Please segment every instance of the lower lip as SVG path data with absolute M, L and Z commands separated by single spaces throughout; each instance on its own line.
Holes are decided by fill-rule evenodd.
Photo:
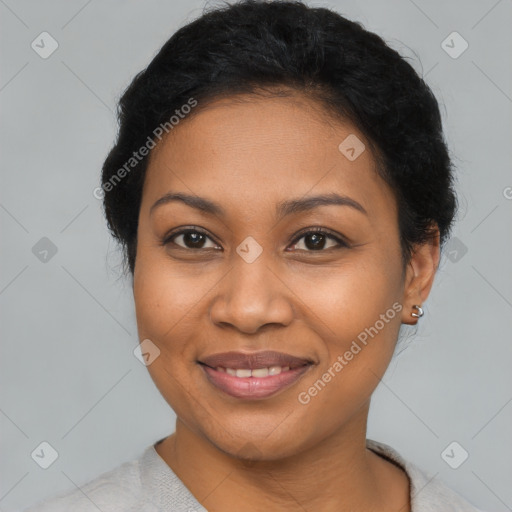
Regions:
M 239 377 L 233 376 L 221 371 L 216 370 L 203 364 L 200 364 L 208 379 L 213 385 L 230 396 L 243 399 L 257 399 L 266 398 L 290 386 L 298 380 L 313 365 L 310 364 L 286 371 L 274 376 L 260 377 Z

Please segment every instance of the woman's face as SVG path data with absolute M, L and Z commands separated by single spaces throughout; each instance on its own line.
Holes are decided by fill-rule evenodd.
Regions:
M 409 271 L 403 275 L 396 206 L 391 190 L 374 170 L 374 162 L 363 135 L 351 125 L 333 121 L 308 99 L 297 95 L 292 98 L 240 97 L 246 101 L 219 100 L 182 122 L 151 152 L 140 211 L 134 283 L 134 295 L 140 340 L 149 339 L 161 352 L 147 368 L 160 391 L 186 427 L 227 453 L 251 455 L 263 459 L 277 459 L 314 446 L 337 431 L 365 419 L 370 398 L 392 356 L 402 318 L 410 317 L 411 306 L 406 296 Z M 281 352 L 311 363 L 293 371 L 294 378 L 280 376 L 238 377 L 200 364 L 214 354 L 229 352 L 253 353 L 267 350 Z M 154 204 L 168 194 L 181 194 L 191 201 L 175 199 Z M 337 201 L 311 200 L 319 196 L 333 198 Z M 319 227 L 328 233 L 305 233 Z M 184 228 L 196 232 L 179 234 Z M 216 209 L 205 208 L 203 200 Z

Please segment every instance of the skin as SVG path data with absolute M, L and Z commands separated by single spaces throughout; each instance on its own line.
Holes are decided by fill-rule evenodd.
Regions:
M 412 305 L 425 303 L 439 262 L 439 236 L 415 248 L 409 264 L 402 266 L 396 202 L 392 191 L 374 170 L 375 162 L 365 137 L 350 123 L 334 119 L 313 100 L 294 92 L 287 97 L 240 96 L 215 100 L 184 120 L 157 145 L 150 155 L 140 211 L 133 289 L 140 340 L 149 339 L 162 351 L 148 369 L 158 389 L 177 415 L 176 432 L 155 447 L 158 453 L 208 511 L 241 510 L 248 512 L 266 510 L 348 511 L 410 511 L 408 478 L 404 471 L 366 448 L 366 426 L 371 396 L 391 359 L 401 323 L 415 324 Z M 230 397 L 210 384 L 197 360 L 211 354 L 230 350 L 243 351 L 275 350 L 310 359 L 315 363 L 295 384 L 268 398 L 252 401 Z M 396 302 L 403 307 L 325 387 L 305 405 L 298 401 L 298 394 L 308 390 L 350 346 L 360 333 L 374 324 Z M 367 213 L 345 205 L 325 205 L 277 218 L 276 205 L 284 201 L 334 192 L 357 201 Z M 224 213 L 210 214 L 175 200 L 151 210 L 153 203 L 171 191 L 207 198 L 222 207 Z M 337 148 L 349 134 L 355 134 L 368 148 L 355 160 L 350 162 Z M 326 234 L 314 250 L 310 234 L 297 240 L 302 230 L 318 225 L 349 243 L 347 248 Z M 263 248 L 259 257 L 250 264 L 235 251 L 249 235 Z M 180 234 L 163 244 L 167 234 L 196 226 L 207 232 L 198 246 Z

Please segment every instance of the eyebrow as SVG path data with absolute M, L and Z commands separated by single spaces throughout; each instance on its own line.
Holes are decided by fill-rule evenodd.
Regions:
M 358 202 L 352 198 L 335 193 L 331 193 L 283 201 L 277 205 L 276 213 L 279 220 L 286 216 L 312 210 L 318 207 L 335 205 L 340 206 L 348 206 L 368 216 L 368 214 L 365 208 Z M 225 216 L 225 210 L 218 204 L 210 200 L 198 196 L 181 193 L 167 193 L 155 202 L 150 209 L 150 215 L 160 206 L 174 202 L 181 202 L 191 207 L 199 210 L 205 213 L 218 216 Z
M 155 202 L 150 209 L 150 216 L 155 209 L 163 205 L 178 201 L 183 203 L 191 207 L 213 215 L 221 216 L 225 215 L 224 209 L 219 205 L 207 199 L 198 196 L 181 193 L 167 193 Z
M 358 202 L 350 197 L 334 193 L 305 197 L 298 199 L 288 200 L 278 204 L 276 212 L 279 219 L 292 214 L 301 213 L 322 206 L 329 206 L 333 205 L 342 206 L 348 206 L 368 216 L 368 214 L 364 207 Z

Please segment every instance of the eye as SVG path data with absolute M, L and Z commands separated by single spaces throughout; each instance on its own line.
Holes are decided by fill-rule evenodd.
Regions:
M 292 250 L 299 250 L 309 252 L 320 252 L 334 248 L 346 248 L 350 246 L 340 237 L 323 228 L 310 228 L 297 236 L 292 244 Z M 163 239 L 161 244 L 165 246 L 172 244 L 181 249 L 190 249 L 195 250 L 208 249 L 223 250 L 218 244 L 200 228 L 188 228 L 170 234 Z
M 219 246 L 205 233 L 197 228 L 191 228 L 187 229 L 181 230 L 170 235 L 165 238 L 162 243 L 164 245 L 171 243 L 183 249 L 219 249 Z M 208 245 L 209 241 L 211 245 Z
M 339 248 L 347 248 L 348 244 L 339 237 L 322 228 L 310 228 L 308 231 L 304 232 L 295 239 L 292 246 L 296 250 L 304 250 L 308 252 L 311 252 L 315 251 L 320 252 L 324 250 L 338 247 Z M 298 242 L 303 239 L 305 241 L 298 243 Z

